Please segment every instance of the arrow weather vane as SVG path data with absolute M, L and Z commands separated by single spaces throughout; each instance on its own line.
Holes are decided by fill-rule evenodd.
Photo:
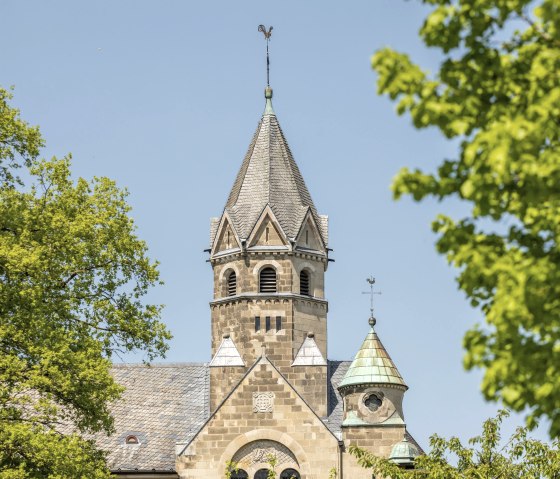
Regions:
M 370 296 L 370 315 L 369 322 L 372 327 L 374 326 L 376 321 L 373 315 L 374 307 L 374 295 L 379 295 L 383 294 L 379 291 L 374 291 L 373 289 L 376 281 L 374 277 L 372 276 L 371 276 L 365 280 L 370 284 L 370 291 L 368 292 L 362 292 L 362 294 L 369 294 Z
M 265 26 L 261 24 L 261 25 L 258 26 L 258 31 L 263 33 L 264 36 L 266 41 L 267 63 L 267 84 L 268 88 L 270 86 L 269 77 L 269 68 L 270 64 L 269 57 L 269 42 L 273 28 L 271 25 L 268 30 L 269 31 L 267 31 Z

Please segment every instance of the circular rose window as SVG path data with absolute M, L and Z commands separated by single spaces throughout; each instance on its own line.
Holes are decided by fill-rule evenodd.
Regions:
M 369 394 L 364 400 L 364 405 L 372 412 L 373 412 L 377 411 L 382 404 L 382 398 L 375 394 Z

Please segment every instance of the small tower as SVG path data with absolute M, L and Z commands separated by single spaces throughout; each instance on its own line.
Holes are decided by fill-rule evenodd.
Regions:
M 402 405 L 404 393 L 408 388 L 392 360 L 380 340 L 374 328 L 376 321 L 372 314 L 369 319 L 370 330 L 357 354 L 339 385 L 338 389 L 343 399 L 343 420 L 342 424 L 343 438 L 347 445 L 354 444 L 367 450 L 378 456 L 389 457 L 392 447 L 404 439 L 406 432 Z

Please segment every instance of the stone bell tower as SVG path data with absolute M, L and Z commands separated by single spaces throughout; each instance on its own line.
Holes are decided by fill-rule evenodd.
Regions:
M 230 193 L 221 217 L 211 219 L 210 261 L 214 275 L 214 296 L 210 304 L 212 326 L 210 375 L 211 379 L 211 410 L 215 409 L 236 383 L 263 354 L 298 391 L 320 417 L 327 414 L 327 303 L 324 293 L 324 276 L 328 263 L 328 218 L 318 213 L 281 129 L 272 106 L 272 88 L 265 89 L 265 109 Z

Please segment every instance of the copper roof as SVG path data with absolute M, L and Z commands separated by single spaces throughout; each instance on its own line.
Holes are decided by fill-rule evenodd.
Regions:
M 372 326 L 356 356 L 338 387 L 340 388 L 352 385 L 369 384 L 392 384 L 407 387 L 403 379 L 380 340 Z

